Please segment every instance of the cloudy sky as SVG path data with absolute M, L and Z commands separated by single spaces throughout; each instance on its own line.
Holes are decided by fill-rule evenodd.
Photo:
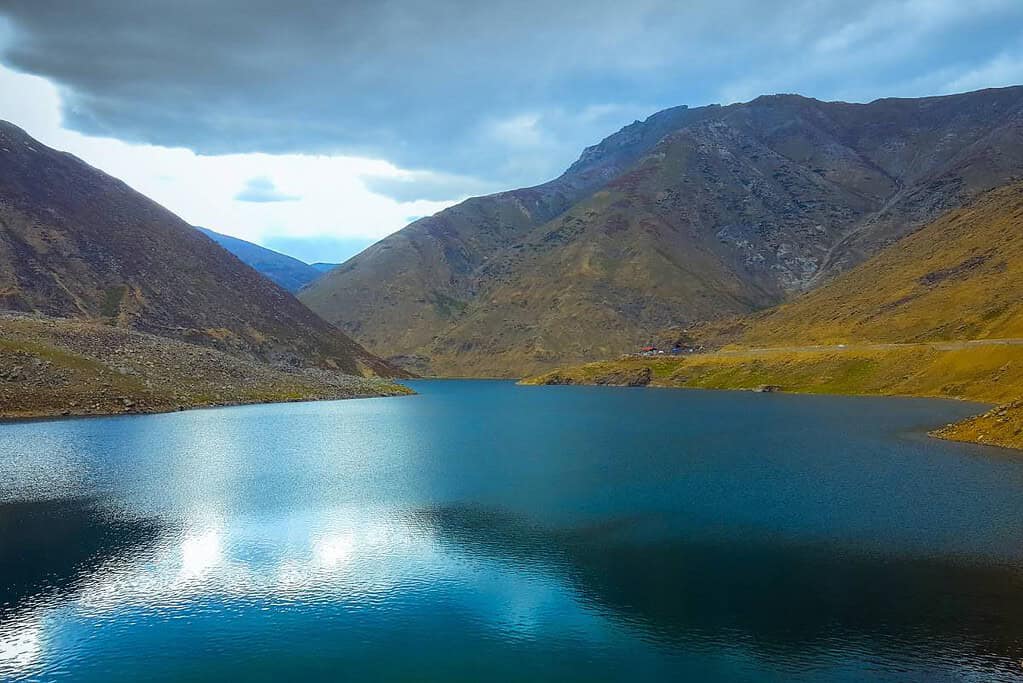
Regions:
M 1023 2 L 1019 0 L 813 0 L 615 1 L 335 0 L 0 0 L 0 115 L 50 145 L 71 151 L 164 204 L 187 220 L 311 260 L 340 260 L 372 241 L 469 195 L 541 182 L 561 172 L 582 150 L 618 128 L 669 106 L 744 101 L 765 93 L 796 92 L 824 99 L 867 101 L 880 97 L 932 95 L 1023 83 Z

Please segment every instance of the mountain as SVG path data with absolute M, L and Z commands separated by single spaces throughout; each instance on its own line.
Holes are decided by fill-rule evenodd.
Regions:
M 670 109 L 629 126 L 587 150 L 561 177 L 544 185 L 474 199 L 415 222 L 338 267 L 300 293 L 307 305 L 381 355 L 424 358 L 438 374 L 510 376 L 616 354 L 634 348 L 655 330 L 764 309 L 825 282 L 951 208 L 1023 174 L 1023 86 L 941 97 L 879 100 L 868 104 L 824 102 L 795 95 L 766 96 L 738 105 Z
M 196 226 L 200 231 L 248 265 L 290 292 L 294 293 L 321 276 L 323 270 L 294 258 L 241 239 L 222 234 L 206 228 Z
M 600 150 L 588 150 L 565 175 L 543 185 L 470 199 L 430 217 L 419 219 L 400 231 L 380 241 L 339 266 L 301 293 L 301 299 L 318 313 L 389 356 L 423 349 L 442 331 L 462 316 L 469 302 L 481 292 L 481 272 L 495 255 L 515 250 L 535 227 L 557 216 L 625 170 L 668 131 L 686 119 L 703 116 L 698 111 L 680 107 L 656 114 L 646 122 L 624 129 L 615 140 L 606 140 Z
M 331 263 L 317 262 L 309 265 L 314 269 L 318 271 L 318 273 L 324 273 L 329 271 L 341 264 L 335 263 Z
M 0 122 L 0 309 L 39 313 L 55 317 L 91 320 L 207 346 L 240 356 L 284 366 L 317 366 L 357 374 L 394 375 L 395 369 L 367 351 L 302 305 L 295 297 L 265 278 L 178 217 L 122 183 L 70 155 L 46 147 L 10 123 Z

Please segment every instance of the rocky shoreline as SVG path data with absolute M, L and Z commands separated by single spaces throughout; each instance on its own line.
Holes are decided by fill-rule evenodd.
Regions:
M 11 419 L 156 413 L 215 406 L 408 395 L 415 392 L 388 379 L 360 377 L 323 369 L 276 366 L 171 339 L 95 323 L 17 314 L 0 314 L 0 419 Z
M 980 415 L 955 423 L 950 424 L 930 432 L 931 436 L 948 440 L 983 444 L 1023 450 L 1023 400 L 1000 405 Z
M 75 409 L 62 409 L 58 407 L 36 411 L 0 411 L 0 425 L 13 422 L 62 419 L 81 419 L 118 416 L 151 415 L 226 407 L 283 403 L 294 403 L 375 398 L 414 395 L 414 391 L 391 394 L 365 394 L 311 395 L 307 397 L 293 398 L 239 399 L 220 402 L 168 405 L 125 406 L 124 410 L 119 410 L 116 405 L 110 407 Z

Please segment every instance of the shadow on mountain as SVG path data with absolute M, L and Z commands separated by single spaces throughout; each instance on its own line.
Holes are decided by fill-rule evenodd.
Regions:
M 101 508 L 89 499 L 75 499 L 0 503 L 0 618 L 47 594 L 61 593 L 73 590 L 81 580 L 109 560 L 133 553 L 153 542 L 161 530 L 152 522 L 126 519 Z
M 584 603 L 639 631 L 642 637 L 669 648 L 689 650 L 740 644 L 759 658 L 779 667 L 807 668 L 836 658 L 836 653 L 907 665 L 911 671 L 969 661 L 972 667 L 1016 674 L 1023 651 L 1023 572 L 1017 567 L 979 561 L 877 554 L 823 543 L 802 545 L 773 540 L 660 538 L 649 532 L 651 519 L 629 518 L 580 530 L 546 530 L 525 520 L 481 508 L 434 508 L 417 514 L 418 523 L 433 527 L 440 536 L 473 554 L 515 563 L 524 570 L 556 574 L 573 585 Z

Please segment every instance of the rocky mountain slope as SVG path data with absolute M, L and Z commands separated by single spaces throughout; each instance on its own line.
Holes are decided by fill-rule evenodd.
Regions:
M 435 337 L 465 315 L 467 306 L 490 284 L 483 273 L 491 260 L 505 252 L 514 253 L 535 227 L 551 220 L 622 173 L 665 134 L 684 121 L 702 118 L 706 112 L 679 107 L 655 114 L 643 124 L 637 123 L 589 150 L 562 176 L 542 185 L 470 199 L 433 216 L 417 220 L 404 229 L 375 244 L 333 270 L 300 294 L 303 301 L 323 316 L 385 355 L 412 353 L 429 345 Z
M 561 178 L 541 186 L 471 200 L 413 224 L 342 265 L 301 293 L 304 302 L 379 354 L 412 356 L 438 374 L 509 376 L 615 354 L 634 348 L 659 328 L 745 313 L 774 305 L 826 281 L 946 211 L 1023 174 L 1023 86 L 935 98 L 879 100 L 865 105 L 823 102 L 794 95 L 768 96 L 744 104 L 668 110 L 628 127 L 589 150 Z
M 910 342 L 1023 338 L 1023 181 L 992 190 L 966 206 L 950 212 L 824 286 L 799 297 L 792 302 L 749 317 L 728 332 L 743 346 L 774 346 L 797 343 L 802 345 L 868 342 Z
M 198 227 L 196 228 L 254 269 L 290 292 L 295 293 L 322 275 L 325 269 L 305 263 L 297 259 L 244 240 L 216 232 L 206 228 Z
M 9 123 L 0 123 L 0 309 L 95 321 L 199 344 L 251 359 L 280 365 L 325 367 L 353 374 L 394 375 L 395 370 L 306 308 L 289 293 L 263 277 L 175 215 L 122 183 L 68 154 L 48 148 Z

